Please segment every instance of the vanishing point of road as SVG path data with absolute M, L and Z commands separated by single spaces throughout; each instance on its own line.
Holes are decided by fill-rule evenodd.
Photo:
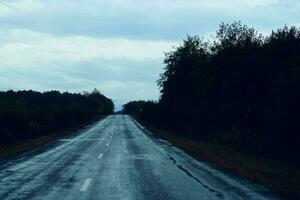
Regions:
M 26 200 L 30 199 L 55 200 L 83 200 L 87 199 L 96 200 L 174 200 L 180 199 L 185 200 L 270 200 L 277 199 L 267 192 L 265 188 L 234 177 L 215 169 L 207 163 L 196 160 L 168 142 L 155 137 L 141 126 L 131 117 L 127 115 L 111 115 L 102 120 L 72 134 L 55 140 L 34 150 L 0 162 L 0 200 L 13 199 Z

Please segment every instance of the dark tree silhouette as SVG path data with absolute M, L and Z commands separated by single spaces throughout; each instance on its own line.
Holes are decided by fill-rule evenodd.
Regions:
M 8 144 L 27 139 L 33 138 L 42 135 L 55 132 L 78 125 L 96 118 L 98 116 L 112 114 L 114 106 L 112 101 L 96 90 L 90 93 L 86 92 L 83 94 L 61 93 L 58 91 L 51 91 L 42 93 L 33 91 L 18 91 L 16 92 L 11 90 L 4 92 L 0 92 L 0 125 L 1 129 L 0 134 L 0 144 Z
M 300 149 L 300 128 L 298 124 L 300 109 L 300 29 L 293 27 L 285 27 L 272 32 L 268 37 L 261 36 L 253 29 L 238 22 L 231 24 L 221 24 L 212 42 L 206 42 L 198 36 L 187 36 L 181 45 L 165 55 L 165 70 L 158 81 L 161 94 L 159 102 L 155 105 L 157 114 L 151 113 L 147 116 L 142 117 L 160 126 L 181 134 L 187 134 L 197 139 L 211 140 L 226 145 L 230 145 L 242 151 L 246 151 L 253 154 L 267 156 L 272 158 L 300 164 L 298 153 Z M 149 106 L 145 103 L 132 102 L 123 108 L 138 106 L 138 110 L 144 110 L 144 106 Z M 134 110 L 135 114 L 142 114 Z

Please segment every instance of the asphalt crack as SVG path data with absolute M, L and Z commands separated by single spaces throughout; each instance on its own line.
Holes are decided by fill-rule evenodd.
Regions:
M 216 196 L 223 199 L 224 197 L 224 195 L 220 192 L 212 188 L 211 188 L 208 186 L 198 178 L 195 176 L 188 170 L 181 165 L 177 163 L 177 162 L 173 157 L 168 154 L 167 155 L 168 157 L 173 163 L 174 164 L 182 171 L 187 175 L 193 179 L 203 187 L 209 191 L 210 192 L 215 193 Z

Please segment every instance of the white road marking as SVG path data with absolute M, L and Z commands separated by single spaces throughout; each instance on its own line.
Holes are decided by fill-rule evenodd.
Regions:
M 84 183 L 80 190 L 80 191 L 84 192 L 85 190 L 86 192 L 90 184 L 92 179 L 91 178 L 87 178 Z
M 107 143 L 106 146 L 109 146 L 111 144 Z
M 98 157 L 98 159 L 101 159 L 103 155 L 101 152 Z

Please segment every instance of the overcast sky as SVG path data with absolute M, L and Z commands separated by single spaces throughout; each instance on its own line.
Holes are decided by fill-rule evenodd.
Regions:
M 140 99 L 158 99 L 159 94 L 156 82 L 163 69 L 163 53 L 168 51 L 188 34 L 206 36 L 212 35 L 222 21 L 230 23 L 239 20 L 263 33 L 267 33 L 271 30 L 286 25 L 284 24 L 300 26 L 300 0 L 294 0 L 151 0 L 12 0 L 0 0 L 0 90 L 12 89 L 17 90 L 30 89 L 42 91 L 49 90 L 55 90 L 75 92 L 90 91 L 94 88 L 98 89 L 105 95 L 113 99 L 118 107 L 129 100 Z

